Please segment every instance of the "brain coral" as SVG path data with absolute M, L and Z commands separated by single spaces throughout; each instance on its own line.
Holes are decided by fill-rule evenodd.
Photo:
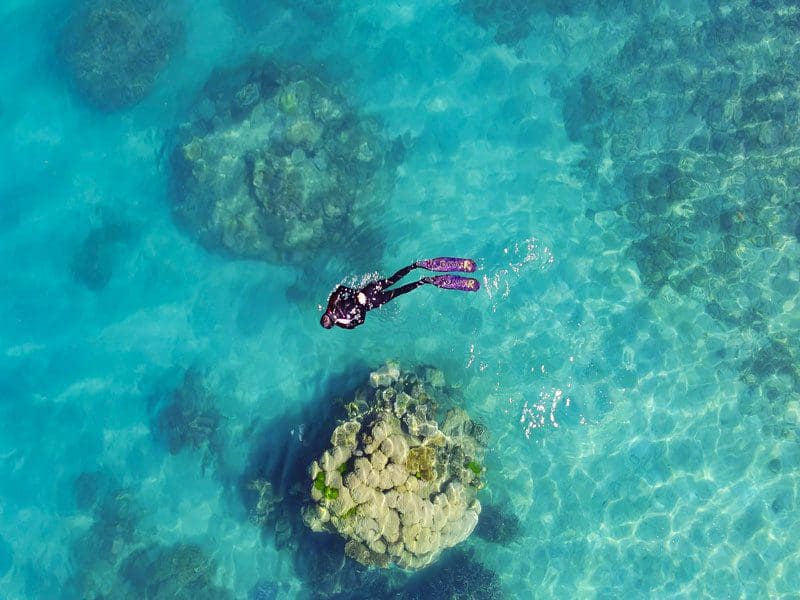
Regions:
M 304 509 L 303 518 L 311 530 L 336 532 L 346 540 L 345 553 L 363 564 L 383 567 L 394 564 L 407 569 L 419 569 L 433 562 L 440 552 L 465 540 L 475 528 L 481 508 L 475 494 L 482 486 L 482 460 L 487 434 L 483 426 L 471 420 L 462 408 L 450 407 L 440 425 L 435 416 L 437 402 L 448 401 L 440 371 L 428 368 L 415 373 L 401 372 L 398 365 L 391 362 L 370 375 L 370 382 L 347 407 L 350 417 L 333 431 L 330 448 L 310 466 L 310 501 Z

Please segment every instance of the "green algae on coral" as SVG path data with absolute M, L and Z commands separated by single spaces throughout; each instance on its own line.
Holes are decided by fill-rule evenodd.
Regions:
M 319 491 L 325 499 L 334 500 L 338 498 L 339 492 L 337 488 L 325 485 L 325 471 L 319 471 L 313 481 L 313 488 Z
M 470 470 L 476 475 L 480 475 L 483 471 L 483 467 L 477 461 L 471 460 L 465 466 Z

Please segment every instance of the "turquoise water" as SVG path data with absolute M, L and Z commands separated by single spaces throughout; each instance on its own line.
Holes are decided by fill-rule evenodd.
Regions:
M 376 3 L 203 1 L 170 5 L 164 26 L 138 40 L 165 39 L 150 62 L 129 64 L 122 82 L 144 77 L 131 102 L 92 94 L 77 84 L 63 39 L 77 8 L 63 1 L 12 2 L 0 8 L 0 29 L 9 55 L 0 67 L 0 263 L 3 267 L 0 307 L 0 598 L 198 597 L 203 598 L 367 598 L 394 593 L 403 598 L 685 598 L 798 597 L 800 584 L 798 497 L 800 398 L 800 269 L 798 8 L 789 0 L 563 2 L 408 2 Z M 366 227 L 380 237 L 341 239 L 329 230 L 315 251 L 271 261 L 232 256 L 173 218 L 175 168 L 170 156 L 211 75 L 251 60 L 254 55 L 317 72 L 395 149 L 380 172 L 392 181 L 376 191 Z M 297 526 L 300 501 L 291 488 L 335 423 L 334 404 L 389 358 L 409 366 L 435 364 L 463 395 L 466 410 L 491 430 L 483 514 L 501 513 L 501 527 L 485 527 L 422 574 L 381 573 L 342 559 L 341 543 Z M 320 308 L 337 282 L 393 271 L 419 257 L 467 255 L 477 259 L 483 289 L 476 296 L 423 288 L 388 305 L 355 331 L 320 329 Z M 249 481 L 266 476 L 282 498 L 266 523 L 254 523 Z M 106 2 L 117 10 L 158 11 L 156 2 Z M 177 399 L 190 398 L 188 407 L 166 410 Z

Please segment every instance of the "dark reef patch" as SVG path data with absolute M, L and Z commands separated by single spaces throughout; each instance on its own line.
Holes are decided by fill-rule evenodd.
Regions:
M 227 600 L 232 598 L 230 591 L 215 584 L 217 565 L 199 545 L 186 543 L 166 545 L 149 538 L 152 532 L 141 525 L 146 509 L 137 501 L 135 489 L 116 487 L 104 474 L 88 473 L 77 477 L 76 486 L 86 498 L 82 505 L 94 504 L 91 525 L 72 540 L 69 550 L 72 572 L 57 596 L 66 600 L 110 598 L 125 600 L 148 598 L 155 600 L 179 599 L 184 600 Z
M 70 271 L 74 280 L 92 291 L 102 290 L 111 280 L 116 262 L 122 245 L 132 238 L 132 230 L 127 224 L 117 223 L 110 223 L 91 230 L 73 256 L 70 266 Z
M 93 471 L 85 471 L 80 473 L 73 483 L 73 489 L 75 505 L 79 511 L 92 512 L 99 501 L 118 485 L 112 475 L 102 470 L 97 470 Z
M 172 13 L 173 5 L 159 0 L 101 0 L 97 2 L 80 2 L 67 20 L 62 36 L 59 49 L 73 87 L 89 104 L 102 111 L 111 112 L 134 105 L 147 95 L 155 84 L 159 74 L 183 40 L 183 26 Z
M 217 409 L 217 384 L 210 372 L 193 365 L 184 371 L 181 380 L 176 387 L 157 391 L 149 397 L 148 406 L 151 416 L 151 428 L 156 438 L 162 440 L 171 454 L 177 454 L 188 448 L 199 453 L 201 457 L 201 469 L 204 474 L 207 467 L 212 466 L 219 472 L 222 465 L 223 454 L 228 435 L 225 416 Z
M 122 563 L 118 572 L 120 579 L 120 592 L 128 597 L 159 599 L 194 600 L 225 600 L 231 597 L 230 591 L 219 587 L 213 582 L 217 569 L 216 563 L 197 545 L 179 543 L 168 546 L 156 544 L 137 549 L 130 553 Z
M 483 503 L 480 518 L 476 530 L 476 534 L 483 539 L 493 543 L 505 545 L 513 542 L 518 539 L 522 534 L 522 526 L 520 521 L 517 517 L 506 504 L 493 504 Z
M 500 600 L 507 597 L 503 589 L 498 575 L 474 558 L 474 551 L 455 550 L 449 553 L 446 559 L 415 576 L 406 583 L 393 591 L 394 597 L 403 600 Z

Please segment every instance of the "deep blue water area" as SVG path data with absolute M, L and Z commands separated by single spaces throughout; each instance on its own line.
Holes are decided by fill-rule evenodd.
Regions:
M 0 600 L 51 598 L 689 598 L 796 597 L 800 586 L 800 201 L 800 64 L 796 39 L 800 9 L 790 0 L 670 0 L 564 1 L 476 0 L 375 2 L 207 0 L 12 0 L 0 6 L 0 33 L 7 55 L 0 65 L 0 535 Z M 337 535 L 311 532 L 299 515 L 308 498 L 310 464 L 328 445 L 343 406 L 388 359 L 409 370 L 435 365 L 470 416 L 490 431 L 480 520 L 472 536 L 420 572 L 365 567 L 347 557 Z M 426 256 L 472 256 L 481 288 L 475 295 L 425 286 L 374 311 L 353 331 L 320 328 L 321 311 L 335 285 L 364 283 Z

